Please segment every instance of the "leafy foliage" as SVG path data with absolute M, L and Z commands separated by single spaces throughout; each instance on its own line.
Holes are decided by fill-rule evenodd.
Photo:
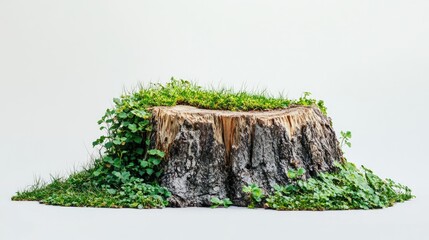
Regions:
M 316 106 L 320 109 L 322 113 L 326 115 L 327 113 L 327 108 L 326 108 L 323 100 L 317 100 L 310 98 L 311 94 L 310 92 L 304 92 L 302 96 L 297 100 L 293 100 L 292 99 L 291 104 L 297 105 L 310 106 Z
M 124 99 L 115 99 L 116 109 L 107 109 L 105 114 L 99 122 L 101 129 L 107 129 L 107 134 L 102 136 L 92 143 L 94 146 L 101 145 L 104 149 L 104 155 L 97 162 L 98 167 L 94 174 L 99 179 L 101 184 L 107 184 L 117 186 L 126 183 L 134 178 L 141 178 L 147 181 L 152 181 L 162 173 L 159 166 L 165 154 L 161 151 L 154 149 L 150 149 L 150 133 L 152 126 L 150 120 L 150 114 L 144 110 L 140 109 L 133 109 L 131 102 Z
M 308 179 L 307 181 L 299 180 L 295 183 L 285 186 L 276 186 L 274 194 L 267 197 L 266 204 L 267 207 L 279 210 L 333 210 L 356 209 L 366 209 L 381 208 L 391 206 L 397 202 L 402 202 L 411 199 L 413 196 L 410 189 L 389 179 L 382 179 L 374 174 L 372 171 L 364 167 L 360 170 L 352 163 L 347 162 L 343 164 L 336 163 L 339 171 L 335 173 L 320 173 L 317 177 Z
M 249 184 L 251 185 L 245 186 L 243 187 L 242 191 L 247 194 L 247 195 L 250 200 L 250 204 L 249 202 L 248 208 L 253 208 L 257 207 L 261 205 L 262 201 L 265 197 L 265 195 L 263 191 L 258 185 L 254 184 Z
M 216 208 L 220 206 L 222 206 L 226 208 L 227 208 L 233 204 L 231 200 L 229 198 L 219 199 L 218 197 L 214 197 L 210 199 L 210 200 L 212 204 L 211 208 Z
M 351 132 L 350 131 L 346 131 L 346 132 L 341 131 L 340 134 L 341 134 L 340 139 L 340 144 L 342 148 L 344 145 L 344 144 L 348 146 L 349 148 L 351 147 L 351 143 L 350 140 L 352 136 Z
M 135 207 L 140 208 L 144 208 L 163 207 L 168 205 L 168 201 L 166 199 L 172 195 L 166 188 L 155 185 L 157 184 L 152 185 L 144 183 L 141 179 L 133 179 L 135 180 L 126 183 L 122 185 L 119 191 L 112 189 L 111 188 L 109 192 L 120 199 L 119 202 L 121 206 L 125 206 L 133 208 Z
M 297 170 L 291 169 L 289 169 L 287 175 L 289 179 L 294 180 L 300 177 L 306 173 L 304 172 L 306 172 L 304 168 L 298 168 Z

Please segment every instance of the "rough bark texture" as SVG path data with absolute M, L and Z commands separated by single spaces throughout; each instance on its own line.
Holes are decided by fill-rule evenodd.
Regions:
M 316 175 L 320 172 L 333 170 L 333 162 L 342 159 L 342 153 L 329 119 L 316 108 L 312 107 L 295 106 L 280 110 L 247 112 L 236 112 L 199 109 L 194 107 L 177 105 L 172 107 L 156 107 L 152 109 L 154 125 L 153 143 L 155 147 L 166 152 L 166 159 L 163 166 L 164 170 L 161 180 L 161 184 L 169 189 L 173 195 L 170 201 L 171 206 L 181 207 L 192 206 L 210 206 L 211 197 L 230 198 L 236 206 L 244 206 L 248 205 L 248 200 L 242 192 L 242 186 L 254 183 L 261 187 L 266 193 L 272 193 L 274 184 L 285 185 L 291 182 L 287 175 L 288 169 L 306 168 L 305 178 Z

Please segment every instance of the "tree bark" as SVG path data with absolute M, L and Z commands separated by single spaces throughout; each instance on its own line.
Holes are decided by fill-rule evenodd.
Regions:
M 263 189 L 265 193 L 272 193 L 275 185 L 288 185 L 291 181 L 287 175 L 289 169 L 305 168 L 306 174 L 301 177 L 305 179 L 322 172 L 334 170 L 333 162 L 342 160 L 342 153 L 329 119 L 321 113 L 319 109 L 314 107 L 294 106 L 280 110 L 239 112 L 201 109 L 188 106 L 179 105 L 171 107 L 156 107 L 152 108 L 154 127 L 152 138 L 152 146 L 167 153 L 163 165 L 163 174 L 161 178 L 161 184 L 169 189 L 172 193 L 169 206 L 179 207 L 198 206 L 211 206 L 211 197 L 230 198 L 236 206 L 247 206 L 249 200 L 242 192 L 242 186 L 254 183 Z

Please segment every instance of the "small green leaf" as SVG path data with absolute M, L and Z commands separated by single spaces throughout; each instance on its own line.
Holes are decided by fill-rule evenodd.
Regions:
M 93 147 L 94 147 L 104 142 L 105 138 L 105 136 L 101 136 L 100 138 L 96 140 L 92 143 Z
M 136 132 L 138 130 L 136 125 L 134 124 L 129 124 L 128 127 L 132 132 Z
M 109 141 L 110 142 L 106 142 L 104 146 L 104 147 L 108 149 L 112 147 L 113 146 L 113 142 Z
M 120 178 L 122 177 L 121 173 L 116 171 L 113 171 L 112 174 L 117 177 Z
M 242 190 L 242 191 L 246 193 L 250 193 L 252 189 L 251 188 L 250 186 L 244 186 Z
M 102 173 L 102 167 L 100 167 L 95 171 L 94 170 L 93 174 L 96 178 L 97 177 Z
M 346 132 L 346 137 L 349 138 L 353 137 L 352 136 L 351 132 L 349 131 Z
M 146 168 L 146 173 L 150 175 L 152 175 L 154 171 L 153 169 L 148 168 L 147 170 Z
M 151 158 L 149 159 L 152 163 L 152 164 L 156 165 L 160 164 L 161 160 L 156 158 Z
M 93 141 L 92 144 L 93 147 L 97 146 L 99 143 L 99 141 L 97 140 L 95 141 Z
M 130 172 L 126 171 L 122 171 L 124 172 L 121 172 L 121 177 L 123 182 L 125 182 L 129 179 L 131 175 Z
M 124 119 L 128 117 L 127 113 L 123 112 L 122 112 L 118 114 L 118 117 L 122 119 Z
M 116 194 L 116 190 L 114 189 L 109 188 L 106 190 L 109 194 L 113 195 Z
M 135 151 L 136 153 L 140 155 L 143 154 L 144 150 L 143 148 L 137 148 Z
M 140 162 L 140 165 L 144 168 L 145 168 L 149 165 L 148 161 L 143 160 L 143 161 Z
M 142 142 L 143 138 L 140 136 L 135 136 L 133 140 L 135 143 L 140 144 Z
M 121 100 L 118 98 L 114 98 L 113 101 L 115 104 L 120 105 L 121 104 Z
M 223 203 L 224 207 L 228 208 L 229 206 L 233 204 L 231 200 L 229 198 L 225 198 L 224 200 L 223 198 Z
M 121 160 L 118 158 L 116 158 L 113 162 L 113 166 L 117 168 L 120 168 L 121 166 Z
M 131 113 L 132 113 L 138 117 L 142 118 L 146 118 L 149 114 L 143 110 L 139 110 L 135 109 L 136 110 L 132 110 Z
M 111 164 L 113 163 L 113 158 L 109 156 L 104 156 L 103 159 L 103 161 Z
M 149 156 L 150 155 L 154 155 L 158 156 L 162 158 L 165 156 L 165 153 L 157 149 L 152 149 L 148 151 Z
M 288 169 L 287 176 L 291 179 L 295 179 L 297 176 L 296 171 L 295 171 L 291 169 L 289 171 Z

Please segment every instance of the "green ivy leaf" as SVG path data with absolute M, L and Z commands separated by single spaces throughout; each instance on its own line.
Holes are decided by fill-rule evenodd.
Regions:
M 140 110 L 134 109 L 136 110 L 133 110 L 130 112 L 138 117 L 143 118 L 147 118 L 149 114 L 145 111 L 144 110 Z
M 157 149 L 152 149 L 148 151 L 149 156 L 150 155 L 153 155 L 158 156 L 162 158 L 165 156 L 165 153 Z
M 106 190 L 109 194 L 113 195 L 116 194 L 116 190 L 114 189 L 109 188 Z
M 144 160 L 143 159 L 140 163 L 140 165 L 144 168 L 146 168 L 149 164 L 149 162 Z
M 303 176 L 301 175 L 305 174 L 305 172 L 306 172 L 304 168 L 299 168 L 297 172 L 297 176 Z
M 136 153 L 140 155 L 143 154 L 144 150 L 143 148 L 137 148 L 135 151 Z
M 153 165 L 157 165 L 160 164 L 161 160 L 156 158 L 150 158 L 151 161 Z
M 288 178 L 293 179 L 294 179 L 298 176 L 297 175 L 296 171 L 295 171 L 291 169 L 289 170 L 288 170 L 287 174 Z
M 100 167 L 95 171 L 94 170 L 93 174 L 96 178 L 97 177 L 102 173 L 103 169 L 104 168 Z
M 120 172 L 114 171 L 111 173 L 118 178 L 122 178 L 122 176 Z
M 138 131 L 137 126 L 134 124 L 129 124 L 128 127 L 133 133 L 137 131 Z
M 133 140 L 135 143 L 140 144 L 142 142 L 143 138 L 140 136 L 135 136 Z
M 113 142 L 109 141 L 110 142 L 106 142 L 104 146 L 107 150 L 108 149 L 112 148 L 113 144 Z
M 124 112 L 122 112 L 118 114 L 118 117 L 122 119 L 124 119 L 128 117 L 128 114 Z
M 152 175 L 154 171 L 153 169 L 148 168 L 147 170 L 146 168 L 146 172 L 148 175 Z
M 116 168 L 120 168 L 121 166 L 121 160 L 118 158 L 116 158 L 113 162 L 113 166 Z
M 229 198 L 225 198 L 224 200 L 223 198 L 223 204 L 225 208 L 226 206 L 226 208 L 233 204 L 231 200 Z
M 113 158 L 109 156 L 104 156 L 103 159 L 103 161 L 111 164 L 113 163 Z
M 114 98 L 113 101 L 116 105 L 120 105 L 121 104 L 121 100 L 118 98 Z

